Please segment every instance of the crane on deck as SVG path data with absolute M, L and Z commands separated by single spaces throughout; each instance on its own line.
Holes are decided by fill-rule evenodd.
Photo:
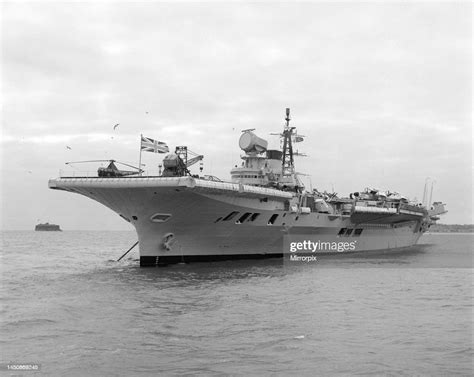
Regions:
M 165 157 L 163 161 L 164 170 L 162 176 L 180 176 L 191 175 L 189 168 L 193 165 L 202 160 L 205 157 L 196 153 L 188 149 L 187 146 L 177 146 L 174 154 L 171 154 Z M 202 173 L 203 167 L 201 162 L 200 170 Z

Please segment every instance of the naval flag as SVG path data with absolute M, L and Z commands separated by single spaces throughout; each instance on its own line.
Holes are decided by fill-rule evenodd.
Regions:
M 296 143 L 305 141 L 304 140 L 304 138 L 305 137 L 301 136 L 296 135 L 295 137 L 295 141 Z
M 169 149 L 166 143 L 154 140 L 154 139 L 149 138 L 142 135 L 141 138 L 141 150 L 144 151 L 152 152 L 157 153 L 168 153 Z

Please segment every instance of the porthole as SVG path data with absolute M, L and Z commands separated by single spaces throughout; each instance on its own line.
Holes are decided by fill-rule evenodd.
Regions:
M 223 221 L 227 221 L 230 220 L 236 216 L 239 212 L 235 211 L 234 211 L 230 213 L 225 217 L 224 217 Z
M 153 222 L 158 223 L 162 223 L 168 221 L 169 219 L 172 215 L 170 214 L 157 213 L 150 217 L 150 220 Z
M 261 213 L 255 213 L 250 217 L 250 221 L 255 221 L 260 214 Z
M 251 214 L 252 213 L 244 213 L 236 222 L 236 224 L 240 224 L 244 222 Z
M 269 225 L 273 225 L 278 216 L 278 214 L 273 214 L 270 218 L 267 224 Z
M 355 229 L 354 234 L 354 236 L 360 236 L 363 230 L 364 229 L 359 228 L 357 229 Z

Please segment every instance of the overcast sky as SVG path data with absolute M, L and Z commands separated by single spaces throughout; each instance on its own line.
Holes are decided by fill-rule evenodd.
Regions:
M 426 177 L 435 181 L 433 200 L 446 202 L 449 210 L 442 223 L 472 223 L 472 11 L 470 3 L 325 3 L 317 2 L 287 3 L 129 3 L 108 2 L 86 3 L 6 3 L 2 3 L 2 70 L 1 169 L 2 229 L 33 229 L 38 220 L 58 223 L 65 229 L 133 229 L 115 213 L 91 200 L 71 193 L 49 190 L 48 179 L 57 176 L 67 161 L 111 158 L 138 165 L 140 134 L 175 145 L 186 145 L 193 151 L 204 154 L 204 173 L 230 179 L 229 171 L 239 160 L 238 138 L 242 129 L 255 128 L 257 134 L 277 146 L 270 133 L 281 131 L 286 107 L 292 108 L 292 123 L 307 139 L 297 147 L 309 157 L 296 159 L 297 170 L 311 175 L 312 186 L 321 190 L 334 190 L 343 196 L 369 186 L 392 190 L 421 201 Z M 145 169 L 154 172 L 164 155 L 143 153 Z M 98 165 L 78 165 L 74 169 L 94 171 Z

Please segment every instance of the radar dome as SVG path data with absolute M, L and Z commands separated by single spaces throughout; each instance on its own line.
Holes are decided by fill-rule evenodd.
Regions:
M 268 143 L 265 139 L 260 138 L 250 131 L 245 131 L 241 136 L 239 140 L 239 144 L 240 148 L 246 152 L 256 152 L 261 153 L 267 150 Z

